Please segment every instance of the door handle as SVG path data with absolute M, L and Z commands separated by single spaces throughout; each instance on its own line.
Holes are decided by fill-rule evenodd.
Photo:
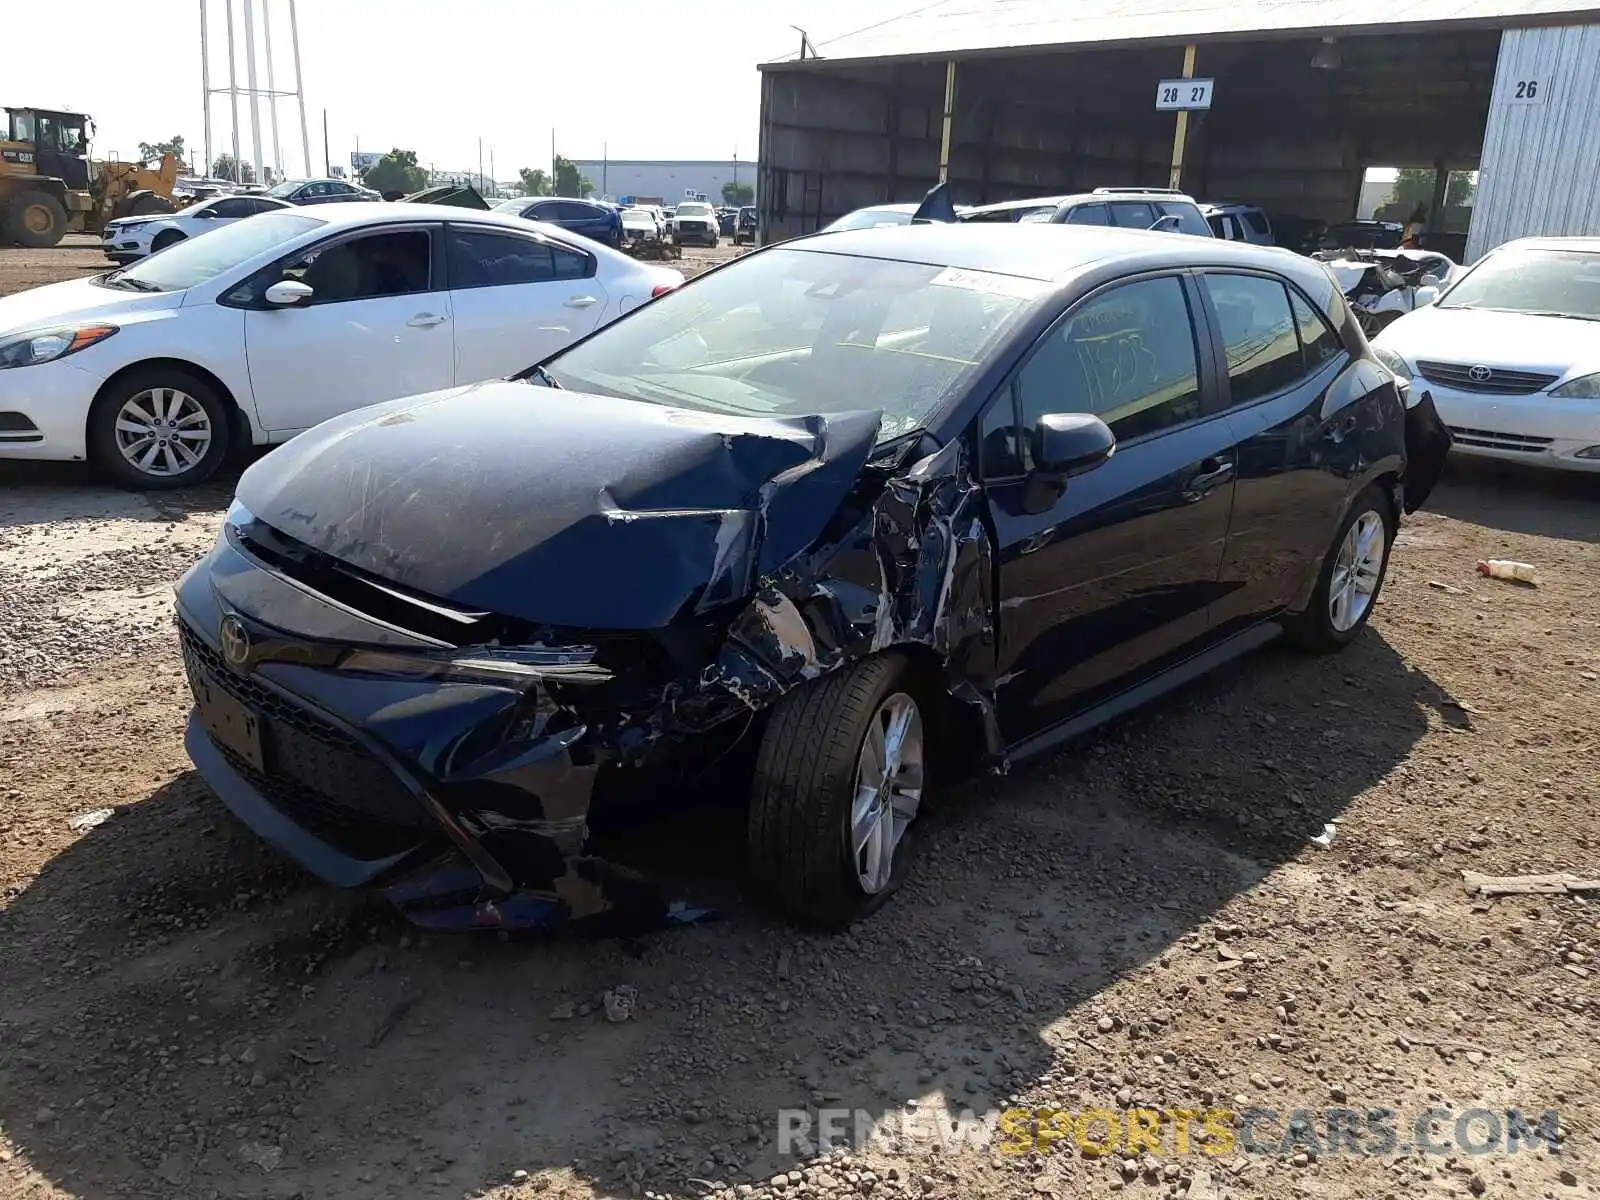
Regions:
M 421 328 L 432 327 L 443 323 L 449 318 L 445 316 L 428 313 L 421 313 L 416 315 L 407 322 L 408 326 Z
M 1190 479 L 1188 487 L 1189 492 L 1201 493 L 1224 482 L 1234 474 L 1235 466 L 1233 460 L 1225 460 L 1215 457 L 1210 457 L 1199 463 L 1201 470 Z
M 598 302 L 597 298 L 592 296 L 583 295 L 570 298 L 566 301 L 564 306 L 570 308 L 579 309 L 586 308 L 593 305 Z

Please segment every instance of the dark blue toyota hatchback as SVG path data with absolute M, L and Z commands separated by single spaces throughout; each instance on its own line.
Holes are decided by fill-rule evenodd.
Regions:
M 748 853 L 752 880 L 794 919 L 839 928 L 883 901 L 902 878 L 922 798 L 958 770 L 1010 762 L 1054 745 L 1281 634 L 1314 651 L 1335 651 L 1361 634 L 1380 592 L 1399 520 L 1426 498 L 1451 444 L 1427 394 L 1411 393 L 1374 358 L 1332 279 L 1319 264 L 1281 250 L 1155 233 L 1055 226 L 930 225 L 817 235 L 751 254 L 639 309 L 518 377 L 383 404 L 339 417 L 279 448 L 246 471 L 217 546 L 179 584 L 178 613 L 195 706 L 186 745 L 217 794 L 245 822 L 330 883 L 381 886 L 412 919 L 441 928 L 663 917 L 667 900 L 650 880 L 596 853 L 593 828 L 692 789 L 710 767 L 737 772 L 749 794 Z

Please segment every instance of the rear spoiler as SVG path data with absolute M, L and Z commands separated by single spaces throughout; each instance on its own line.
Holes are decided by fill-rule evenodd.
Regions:
M 958 217 L 954 205 L 949 196 L 947 182 L 941 182 L 928 191 L 912 217 L 912 224 L 939 223 L 957 223 Z

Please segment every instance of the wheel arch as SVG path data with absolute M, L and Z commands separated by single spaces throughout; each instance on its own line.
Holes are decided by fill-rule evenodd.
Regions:
M 176 357 L 155 357 L 142 359 L 121 368 L 108 377 L 99 387 L 90 406 L 87 422 L 107 395 L 128 376 L 151 369 L 172 369 L 192 374 L 209 385 L 228 408 L 236 449 L 255 443 L 255 431 L 253 422 L 226 383 L 212 371 L 190 360 Z

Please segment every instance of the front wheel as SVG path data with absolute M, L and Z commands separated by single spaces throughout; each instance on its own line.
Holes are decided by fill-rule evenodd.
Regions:
M 87 429 L 90 457 L 97 466 L 123 486 L 139 490 L 167 490 L 200 483 L 211 477 L 226 459 L 230 440 L 229 413 L 225 402 L 206 381 L 181 371 L 156 368 L 129 373 L 104 391 L 91 410 Z
M 884 903 L 901 882 L 909 852 L 909 833 L 928 783 L 928 757 L 923 708 L 904 660 L 896 654 L 866 660 L 790 692 L 771 713 L 758 754 L 750 804 L 748 854 L 750 873 L 783 912 L 803 924 L 840 929 Z
M 1369 620 L 1383 583 L 1396 530 L 1396 518 L 1390 498 L 1377 486 L 1369 486 L 1361 491 L 1348 509 L 1322 565 L 1307 608 L 1287 622 L 1287 630 L 1293 640 L 1304 649 L 1324 653 L 1340 650 L 1354 640 Z
M 151 254 L 157 253 L 185 239 L 186 235 L 177 230 L 166 230 L 157 235 L 153 240 L 151 246 Z

